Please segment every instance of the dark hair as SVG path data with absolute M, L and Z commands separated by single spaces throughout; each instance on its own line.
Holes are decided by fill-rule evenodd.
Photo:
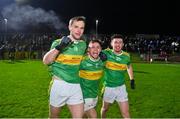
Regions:
M 88 44 L 93 43 L 99 43 L 99 44 L 102 48 L 102 44 L 100 40 L 92 40 L 88 42 L 90 43 Z
M 119 34 L 115 34 L 111 36 L 111 41 L 116 38 L 121 38 L 123 41 L 124 39 L 123 35 Z
M 83 16 L 77 16 L 72 18 L 71 18 L 69 22 L 69 25 L 72 25 L 74 21 L 83 21 L 85 23 L 86 22 L 86 18 Z

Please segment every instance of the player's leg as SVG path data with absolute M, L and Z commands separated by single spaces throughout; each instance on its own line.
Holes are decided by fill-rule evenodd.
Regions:
M 61 108 L 59 107 L 55 107 L 51 105 L 50 105 L 49 109 L 50 107 L 49 114 L 49 118 L 58 118 L 59 117 L 59 113 Z
M 118 102 L 119 108 L 123 118 L 130 118 L 129 110 L 128 95 L 126 90 L 126 86 L 125 85 L 121 85 L 123 86 L 118 87 L 118 91 L 117 94 L 119 94 L 116 101 Z
M 84 101 L 85 101 L 84 108 L 85 113 L 88 118 L 97 118 L 97 113 L 95 109 L 96 106 L 98 101 L 98 97 L 94 98 L 85 98 Z
M 130 118 L 129 110 L 129 106 L 128 101 L 124 102 L 120 102 L 118 103 L 119 105 L 120 110 L 123 118 Z
M 101 118 L 106 118 L 106 114 L 109 108 L 110 104 L 110 103 L 103 101 L 103 104 L 101 110 Z
M 82 118 L 84 113 L 84 104 L 82 92 L 80 85 L 81 84 L 69 84 L 70 88 L 69 89 L 69 97 L 67 101 L 68 107 L 71 113 L 73 119 L 74 118 Z
M 105 86 L 103 97 L 103 102 L 101 110 L 101 118 L 106 118 L 106 114 L 109 108 L 110 104 L 112 104 L 114 102 L 115 98 L 115 96 L 113 92 L 114 92 L 114 88 L 106 87 Z
M 95 109 L 93 108 L 90 109 L 84 113 L 86 114 L 88 118 L 97 118 L 97 113 Z
M 66 95 L 65 97 L 63 93 L 66 93 L 65 91 L 63 92 L 62 91 L 65 84 L 64 83 L 62 80 L 56 79 L 57 78 L 53 76 L 53 82 L 51 87 L 50 88 L 50 99 L 49 104 L 50 102 L 49 106 L 50 104 L 49 109 L 49 117 L 52 118 L 58 118 L 60 114 L 59 113 L 61 109 L 62 106 L 64 106 L 68 97 Z
M 68 105 L 68 107 L 70 111 L 71 112 L 72 118 L 82 118 L 84 113 L 84 104 L 82 103 L 80 104 L 72 105 Z

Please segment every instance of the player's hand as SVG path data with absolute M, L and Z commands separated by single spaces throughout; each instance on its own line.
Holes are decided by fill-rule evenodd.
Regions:
M 65 48 L 70 44 L 72 43 L 71 39 L 69 37 L 65 36 L 61 39 L 61 40 L 60 44 L 55 47 L 55 49 L 60 50 L 58 51 L 62 52 L 64 48 Z
M 99 56 L 102 61 L 106 61 L 107 59 L 107 57 L 105 53 L 101 52 L 100 51 Z
M 135 80 L 133 79 L 131 79 L 130 82 L 131 89 L 135 89 Z

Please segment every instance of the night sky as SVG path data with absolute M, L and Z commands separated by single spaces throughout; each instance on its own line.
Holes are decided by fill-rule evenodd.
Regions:
M 111 0 L 111 1 L 86 0 L 15 0 L 20 1 L 19 4 L 24 5 L 30 5 L 36 8 L 42 8 L 46 10 L 53 10 L 61 19 L 66 25 L 69 19 L 74 16 L 81 15 L 85 16 L 87 19 L 86 32 L 90 32 L 95 29 L 95 20 L 97 19 L 99 20 L 98 27 L 98 33 L 102 34 L 121 33 L 129 34 L 136 33 L 148 33 L 155 34 L 159 33 L 166 34 L 179 34 L 180 20 L 180 9 L 178 1 L 168 0 L 130 0 L 123 0 L 115 1 Z M 15 1 L 13 0 L 0 0 L 1 1 Z M 1 6 L 1 8 L 4 3 L 5 6 L 4 2 Z

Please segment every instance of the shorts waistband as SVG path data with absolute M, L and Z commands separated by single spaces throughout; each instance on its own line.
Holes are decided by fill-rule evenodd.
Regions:
M 57 80 L 63 80 L 60 78 L 55 75 L 54 76 L 53 74 L 52 79 Z

